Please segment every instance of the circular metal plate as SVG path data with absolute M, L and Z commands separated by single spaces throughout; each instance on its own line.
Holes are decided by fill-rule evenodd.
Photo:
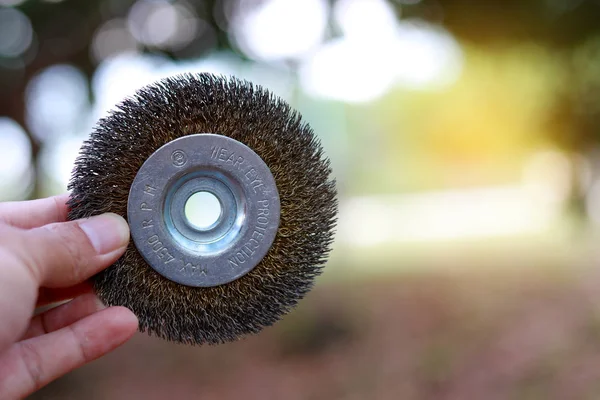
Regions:
M 279 226 L 280 212 L 280 201 L 274 178 L 264 161 L 247 146 L 228 137 L 207 133 L 185 136 L 166 144 L 151 155 L 138 171 L 130 190 L 128 202 L 128 218 L 134 243 L 140 253 L 151 267 L 166 278 L 181 284 L 198 287 L 216 286 L 230 282 L 249 272 L 263 259 L 272 244 Z M 187 200 L 197 192 L 208 192 L 217 197 L 221 206 L 221 214 L 215 223 L 202 230 L 188 220 L 184 211 Z

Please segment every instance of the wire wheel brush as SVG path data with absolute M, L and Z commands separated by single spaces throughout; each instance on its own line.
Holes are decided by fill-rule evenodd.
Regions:
M 130 225 L 132 240 L 124 256 L 113 265 L 93 278 L 95 290 L 103 303 L 128 307 L 138 316 L 141 330 L 170 341 L 192 344 L 215 344 L 233 340 L 271 325 L 292 308 L 311 288 L 315 277 L 320 274 L 330 250 L 337 211 L 336 191 L 329 161 L 310 127 L 283 101 L 262 88 L 245 81 L 206 74 L 188 74 L 165 79 L 143 88 L 120 104 L 106 118 L 101 119 L 80 151 L 69 187 L 71 191 L 69 219 L 79 219 L 111 211 L 124 216 Z M 211 207 L 218 211 L 211 218 L 193 219 L 188 211 L 197 197 L 204 197 L 202 212 Z

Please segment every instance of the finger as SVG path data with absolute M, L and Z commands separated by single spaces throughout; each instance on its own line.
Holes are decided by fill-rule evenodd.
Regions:
M 53 223 L 66 221 L 68 210 L 66 203 L 69 197 L 68 192 L 61 195 L 42 199 L 17 202 L 8 202 L 0 203 L 0 221 L 12 226 L 24 229 L 30 229 Z
M 29 339 L 38 336 L 56 331 L 72 324 L 83 318 L 88 316 L 105 308 L 96 295 L 92 293 L 88 293 L 78 297 L 66 303 L 38 315 L 33 318 L 26 332 L 21 340 Z
M 35 282 L 40 286 L 53 288 L 74 286 L 115 262 L 124 252 L 129 240 L 129 228 L 124 219 L 114 214 L 106 214 L 90 218 L 69 222 L 52 224 L 29 230 L 18 230 L 0 240 L 8 251 L 12 251 L 25 268 L 30 272 Z
M 71 287 L 55 289 L 56 288 L 40 288 L 37 299 L 36 308 L 59 302 L 66 300 L 73 299 L 83 294 L 92 292 L 93 287 L 90 281 L 85 281 L 81 283 Z
M 111 351 L 132 337 L 138 326 L 138 320 L 132 312 L 122 307 L 112 307 L 91 315 L 69 326 L 48 334 L 17 343 L 0 357 L 0 393 L 3 398 L 23 398 L 57 378 Z

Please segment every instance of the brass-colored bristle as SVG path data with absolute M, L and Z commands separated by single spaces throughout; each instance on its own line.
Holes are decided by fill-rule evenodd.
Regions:
M 112 266 L 94 277 L 95 289 L 103 303 L 128 307 L 138 316 L 141 330 L 168 340 L 190 344 L 219 343 L 234 340 L 246 334 L 255 333 L 272 324 L 293 307 L 310 289 L 316 276 L 320 273 L 330 249 L 337 211 L 335 182 L 330 178 L 330 164 L 312 130 L 287 104 L 264 89 L 245 81 L 206 74 L 187 74 L 163 80 L 142 89 L 124 101 L 107 117 L 100 121 L 82 148 L 69 187 L 71 194 L 69 219 L 78 219 L 112 211 L 126 218 L 129 190 L 137 172 L 149 156 L 164 144 L 185 135 L 208 132 L 228 136 L 252 148 L 269 167 L 275 179 L 281 202 L 280 226 L 273 244 L 264 259 L 249 273 L 230 283 L 214 287 L 198 288 L 180 285 L 165 278 L 151 269 L 131 242 L 123 257 Z

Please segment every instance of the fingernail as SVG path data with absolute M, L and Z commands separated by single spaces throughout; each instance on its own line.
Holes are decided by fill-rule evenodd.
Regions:
M 107 308 L 107 306 L 96 296 L 98 295 L 94 295 L 94 300 L 97 312 Z
M 109 213 L 83 220 L 79 223 L 81 228 L 86 234 L 98 254 L 106 254 L 114 251 L 126 246 L 129 241 L 129 227 L 126 221 L 121 217 L 115 214 Z

